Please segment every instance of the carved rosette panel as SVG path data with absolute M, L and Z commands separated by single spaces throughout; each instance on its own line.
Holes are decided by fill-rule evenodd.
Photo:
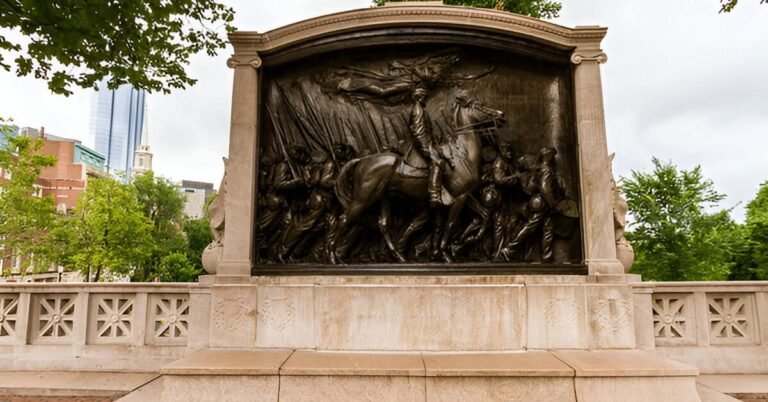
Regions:
M 127 343 L 131 338 L 133 334 L 134 323 L 135 295 L 92 295 L 90 303 L 92 310 L 92 314 L 91 325 L 93 325 L 90 340 L 97 343 Z
M 166 295 L 151 295 L 149 305 L 149 325 L 148 332 L 151 338 L 151 343 L 174 344 L 185 344 L 188 336 L 190 308 L 189 295 L 179 294 L 168 294 Z
M 68 341 L 72 338 L 74 330 L 74 316 L 76 308 L 76 294 L 48 294 L 46 295 L 36 295 L 33 300 L 33 323 L 35 340 L 41 342 L 61 342 Z
M 692 294 L 654 294 L 652 307 L 653 313 L 654 333 L 657 345 L 681 344 L 686 343 L 690 344 L 694 343 L 694 315 L 693 298 Z
M 714 344 L 755 343 L 755 329 L 756 321 L 754 313 L 754 307 L 755 299 L 754 294 L 707 294 L 707 301 L 710 335 L 710 343 Z
M 16 334 L 16 324 L 18 312 L 18 305 L 19 299 L 18 295 L 0 295 L 0 339 L 12 337 Z

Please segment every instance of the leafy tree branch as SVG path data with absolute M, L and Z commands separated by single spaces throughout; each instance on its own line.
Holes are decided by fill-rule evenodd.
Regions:
M 20 77 L 29 75 L 48 81 L 48 86 L 54 93 L 68 95 L 72 93 L 72 87 L 94 88 L 103 77 L 109 77 L 109 88 L 115 88 L 122 84 L 130 84 L 136 88 L 168 93 L 173 88 L 183 89 L 197 82 L 184 71 L 191 56 L 200 52 L 213 55 L 226 44 L 225 33 L 233 31 L 234 10 L 214 0 L 188 0 L 129 2 L 118 2 L 106 0 L 1 0 L 0 5 L 0 28 L 6 28 L 12 35 L 0 36 L 0 68 L 14 72 Z

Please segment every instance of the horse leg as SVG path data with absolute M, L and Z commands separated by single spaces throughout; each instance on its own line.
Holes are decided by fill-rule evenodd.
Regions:
M 367 205 L 357 202 L 353 202 L 350 206 L 348 210 L 343 213 L 338 220 L 335 229 L 335 235 L 327 242 L 328 256 L 330 263 L 335 265 L 339 263 L 338 256 L 336 250 L 336 245 L 341 237 L 345 234 L 352 223 L 360 216 L 367 206 Z
M 489 225 L 489 221 L 491 218 L 491 211 L 480 203 L 474 198 L 474 197 L 468 196 L 467 207 L 478 215 L 473 219 L 464 231 L 454 243 L 450 247 L 452 256 L 455 256 L 467 246 L 481 240 L 485 233 Z
M 467 202 L 468 194 L 464 194 L 455 198 L 449 210 L 448 215 L 443 234 L 442 240 L 440 244 L 440 250 L 446 262 L 452 262 L 451 259 L 446 251 L 453 229 L 458 221 L 459 216 L 466 202 Z
M 410 237 L 419 230 L 423 228 L 428 221 L 431 211 L 428 207 L 418 214 L 405 230 L 398 240 L 397 244 L 397 248 L 398 252 L 402 255 L 406 255 L 406 249 L 409 243 Z
M 431 259 L 437 259 L 441 256 L 440 243 L 442 240 L 442 233 L 444 232 L 445 228 L 446 213 L 443 208 L 438 208 L 434 210 L 434 216 L 433 220 L 434 224 L 434 230 L 431 236 Z
M 335 235 L 332 240 L 328 242 L 328 256 L 331 264 L 338 264 L 338 254 L 336 249 L 338 241 L 345 235 L 353 222 L 371 205 L 382 197 L 394 170 L 394 159 L 390 163 L 384 163 L 376 167 L 371 168 L 361 162 L 356 167 L 353 173 L 352 181 L 354 188 L 352 194 L 349 198 L 349 205 L 339 218 Z
M 406 262 L 404 257 L 395 247 L 389 232 L 390 204 L 388 199 L 385 197 L 381 199 L 380 217 L 379 215 L 378 223 L 379 229 L 385 240 L 389 249 L 393 252 L 400 262 Z

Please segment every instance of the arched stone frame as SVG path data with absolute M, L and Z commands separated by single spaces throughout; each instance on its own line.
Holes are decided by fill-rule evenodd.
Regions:
M 238 32 L 230 34 L 230 41 L 236 51 L 226 64 L 235 70 L 234 76 L 228 171 L 228 185 L 225 210 L 227 218 L 223 259 L 217 274 L 220 278 L 249 276 L 253 265 L 252 256 L 253 226 L 257 180 L 261 68 L 265 65 L 284 63 L 341 45 L 346 41 L 360 40 L 363 35 L 395 28 L 423 28 L 470 31 L 489 34 L 515 42 L 517 52 L 530 52 L 540 57 L 568 57 L 573 65 L 573 87 L 577 140 L 584 259 L 590 275 L 623 274 L 623 268 L 616 258 L 613 235 L 609 163 L 607 153 L 599 64 L 607 60 L 599 46 L 607 30 L 596 26 L 568 28 L 531 18 L 499 11 L 449 6 L 400 5 L 357 10 L 328 15 L 289 25 L 266 33 Z M 375 40 L 375 33 L 364 40 Z

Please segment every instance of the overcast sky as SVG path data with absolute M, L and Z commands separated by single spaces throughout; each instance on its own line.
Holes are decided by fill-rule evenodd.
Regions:
M 732 14 L 718 14 L 718 0 L 563 0 L 561 17 L 552 21 L 565 26 L 598 25 L 610 28 L 602 46 L 609 59 L 602 72 L 609 150 L 617 153 L 613 168 L 617 176 L 626 176 L 633 170 L 650 169 L 652 156 L 672 161 L 685 170 L 701 164 L 705 177 L 713 180 L 717 189 L 728 195 L 722 207 L 735 207 L 734 216 L 743 220 L 743 208 L 756 192 L 760 183 L 768 178 L 768 5 L 759 5 L 759 0 L 742 0 Z M 196 56 L 189 67 L 190 74 L 200 80 L 195 87 L 168 95 L 154 94 L 148 95 L 150 144 L 154 155 L 154 169 L 157 174 L 179 181 L 185 179 L 218 183 L 223 171 L 221 157 L 227 154 L 232 73 L 224 64 L 231 53 L 228 48 L 217 57 Z M 89 147 L 88 132 L 91 92 L 78 89 L 70 98 L 51 94 L 43 82 L 0 71 L 0 116 L 12 117 L 19 126 L 45 127 L 47 132 L 81 140 Z M 248 1 L 228 1 L 237 12 L 235 26 L 241 30 L 267 31 L 289 23 L 333 12 L 369 7 L 370 0 L 264 0 Z

